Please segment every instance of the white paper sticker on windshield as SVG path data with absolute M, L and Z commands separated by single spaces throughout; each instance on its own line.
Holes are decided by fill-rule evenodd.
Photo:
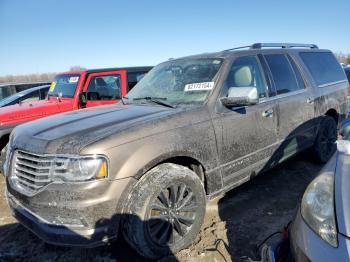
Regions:
M 186 92 L 193 91 L 199 91 L 212 90 L 214 86 L 214 82 L 203 82 L 201 83 L 196 83 L 186 84 L 185 87 L 184 91 Z
M 73 76 L 75 77 L 70 77 L 69 79 L 69 83 L 74 83 L 78 82 L 79 77 L 77 76 Z

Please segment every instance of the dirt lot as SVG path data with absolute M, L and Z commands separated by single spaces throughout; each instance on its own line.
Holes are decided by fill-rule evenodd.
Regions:
M 242 186 L 233 190 L 220 199 L 210 204 L 203 228 L 194 245 L 182 251 L 174 257 L 167 257 L 161 261 L 233 261 L 239 261 L 241 256 L 246 255 L 256 259 L 255 251 L 257 246 L 270 234 L 283 228 L 293 217 L 296 211 L 303 192 L 308 183 L 313 179 L 321 167 L 308 159 L 307 152 L 293 159 L 267 173 L 263 174 Z M 122 239 L 108 246 L 87 250 L 54 247 L 46 244 L 16 222 L 9 213 L 4 196 L 4 180 L 1 174 L 0 183 L 0 261 L 139 261 L 145 261 L 129 248 Z M 208 251 L 207 249 L 213 249 L 217 239 L 223 239 L 217 247 L 225 259 L 216 251 Z M 227 250 L 223 242 L 227 243 Z M 270 241 L 278 241 L 273 239 Z

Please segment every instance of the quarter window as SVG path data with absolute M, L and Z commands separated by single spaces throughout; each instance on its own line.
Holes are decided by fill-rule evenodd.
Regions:
M 226 83 L 227 88 L 238 87 L 256 87 L 258 91 L 259 97 L 262 98 L 266 97 L 266 83 L 261 71 L 258 60 L 255 56 L 248 56 L 242 57 L 236 59 L 232 65 L 231 69 L 227 78 Z
M 300 82 L 298 81 L 290 62 L 286 56 L 282 54 L 273 54 L 271 55 L 265 55 L 265 58 L 272 74 L 273 79 L 275 84 L 277 95 L 286 93 L 298 90 L 304 88 L 304 86 L 299 86 Z
M 121 98 L 121 80 L 119 75 L 109 75 L 107 76 L 98 76 L 92 77 L 87 90 L 87 99 L 91 101 L 106 100 L 116 100 Z
M 301 52 L 300 55 L 301 58 L 305 64 L 317 85 L 320 86 L 340 81 L 345 80 L 344 73 L 340 65 L 334 56 L 331 52 Z
M 132 73 L 128 73 L 127 79 L 128 83 L 128 90 L 130 91 L 141 79 L 145 76 L 147 72 L 130 72 Z

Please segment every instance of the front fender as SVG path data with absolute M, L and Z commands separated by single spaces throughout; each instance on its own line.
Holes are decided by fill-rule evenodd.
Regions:
M 95 153 L 98 149 L 100 154 L 104 154 L 110 159 L 110 179 L 119 179 L 127 177 L 132 177 L 139 178 L 152 167 L 170 158 L 183 156 L 192 158 L 201 163 L 205 170 L 211 170 L 218 166 L 218 160 L 215 136 L 211 121 L 210 120 L 200 122 L 195 124 L 173 129 L 167 131 L 154 134 L 129 142 L 105 149 L 100 148 L 106 144 L 113 145 L 115 139 L 111 139 L 103 142 L 101 141 L 86 147 L 83 153 Z

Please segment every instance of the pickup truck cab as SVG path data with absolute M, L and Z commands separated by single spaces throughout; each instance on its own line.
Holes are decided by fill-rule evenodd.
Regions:
M 30 121 L 60 113 L 76 110 L 83 108 L 112 104 L 120 101 L 121 97 L 126 95 L 127 92 L 133 88 L 136 84 L 152 67 L 130 67 L 126 68 L 120 68 L 98 69 L 75 72 L 66 72 L 57 75 L 51 85 L 48 94 L 47 99 L 28 103 L 18 104 L 2 108 L 0 108 L 0 151 L 4 148 L 8 141 L 10 133 L 15 126 Z

